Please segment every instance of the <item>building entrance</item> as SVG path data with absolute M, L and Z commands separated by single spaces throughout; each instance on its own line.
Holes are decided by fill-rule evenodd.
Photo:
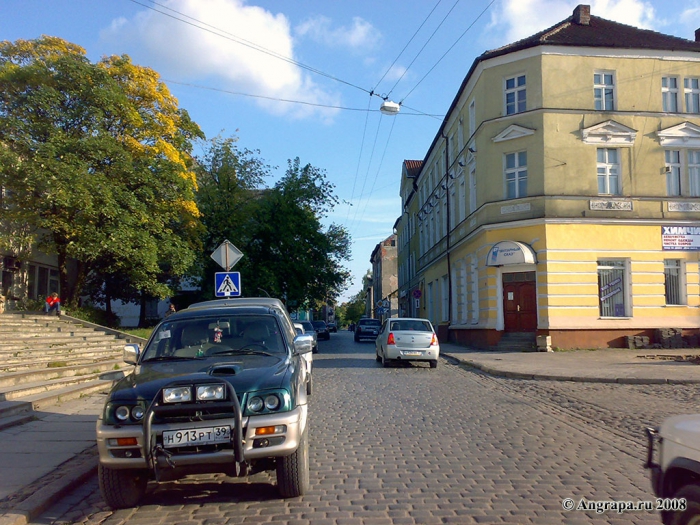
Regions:
M 535 332 L 537 328 L 537 302 L 535 272 L 503 273 L 503 292 L 504 326 L 505 332 Z

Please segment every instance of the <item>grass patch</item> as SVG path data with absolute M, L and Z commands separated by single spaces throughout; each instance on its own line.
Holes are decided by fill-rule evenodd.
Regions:
M 134 336 L 143 338 L 148 340 L 154 328 L 130 328 L 128 329 L 124 328 L 119 330 L 121 331 Z
M 66 367 L 68 366 L 67 362 L 63 361 L 55 361 L 47 363 L 47 368 L 57 368 Z

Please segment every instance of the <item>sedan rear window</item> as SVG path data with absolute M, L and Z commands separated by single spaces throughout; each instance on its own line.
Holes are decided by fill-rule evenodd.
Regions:
M 432 328 L 427 321 L 415 320 L 403 320 L 399 321 L 392 321 L 390 324 L 390 331 L 410 331 L 433 332 Z

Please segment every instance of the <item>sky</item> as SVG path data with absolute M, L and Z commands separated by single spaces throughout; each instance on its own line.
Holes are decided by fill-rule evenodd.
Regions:
M 399 192 L 403 160 L 423 160 L 458 89 L 474 60 L 484 52 L 531 35 L 569 17 L 579 0 L 257 0 L 0 0 L 0 40 L 36 39 L 42 35 L 56 36 L 83 47 L 92 62 L 109 55 L 129 55 L 134 63 L 154 69 L 207 137 L 237 137 L 239 148 L 254 150 L 272 169 L 267 184 L 271 186 L 284 174 L 289 159 L 297 158 L 324 171 L 340 202 L 323 221 L 343 226 L 350 232 L 352 256 L 344 265 L 352 273 L 352 283 L 339 299 L 341 303 L 361 291 L 362 277 L 371 269 L 370 256 L 377 244 L 392 234 L 393 226 L 402 212 Z M 592 15 L 692 40 L 700 24 L 700 0 L 588 0 Z M 401 104 L 399 114 L 387 117 L 378 110 L 384 100 Z

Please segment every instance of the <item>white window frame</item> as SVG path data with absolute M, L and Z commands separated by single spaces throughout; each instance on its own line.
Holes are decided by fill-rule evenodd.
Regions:
M 696 77 L 686 77 L 684 80 L 684 89 L 685 109 L 687 113 L 696 114 L 700 114 L 700 78 Z
M 475 212 L 477 205 L 477 189 L 476 166 L 474 162 L 469 165 L 469 215 Z
M 597 148 L 596 154 L 597 156 L 597 186 L 599 195 L 621 195 L 622 192 L 620 176 L 620 151 L 616 148 Z M 616 151 L 617 162 L 609 162 L 609 156 L 611 151 Z M 611 180 L 615 180 L 617 186 L 616 191 L 611 191 Z M 603 176 L 605 181 L 605 191 L 601 191 L 601 176 Z M 604 161 L 599 160 L 599 155 L 602 150 L 604 153 Z
M 503 158 L 504 168 L 505 200 L 521 198 L 527 196 L 527 180 L 528 176 L 527 169 L 527 153 L 525 149 L 517 152 L 505 153 Z M 508 168 L 508 161 L 511 156 L 514 160 L 513 167 Z M 508 177 L 512 177 L 512 187 L 515 189 L 512 196 L 510 192 L 511 185 Z M 523 194 L 521 194 L 521 184 L 524 184 Z M 521 165 L 522 158 L 523 153 L 525 164 Z
M 679 110 L 679 78 L 674 76 L 662 77 L 662 85 L 661 89 L 662 93 L 662 110 L 665 112 L 677 113 Z
M 441 305 L 441 321 L 445 322 L 449 321 L 449 282 L 448 275 L 443 275 L 441 279 L 441 292 L 442 298 Z
M 469 137 L 473 136 L 476 130 L 476 124 L 475 103 L 475 99 L 472 99 L 469 105 L 468 109 L 469 129 Z
M 687 149 L 688 175 L 688 194 L 692 197 L 700 197 L 700 149 Z
M 594 72 L 594 108 L 598 111 L 616 111 L 616 80 L 614 71 L 601 70 Z M 611 100 L 608 104 L 608 99 L 606 95 L 607 90 L 611 92 Z M 607 83 L 606 76 L 610 76 L 611 83 Z
M 527 108 L 527 80 L 525 74 L 519 74 L 504 78 L 504 115 L 512 115 L 525 112 Z M 508 99 L 509 95 L 513 95 L 513 100 L 509 102 Z M 509 88 L 509 83 L 511 80 L 513 85 Z
M 601 318 L 617 319 L 618 318 L 627 318 L 631 317 L 631 299 L 629 293 L 630 274 L 629 270 L 630 266 L 630 259 L 609 258 L 597 260 L 598 292 L 599 314 Z M 616 307 L 619 303 L 614 303 L 616 298 L 618 300 L 622 299 L 622 311 L 617 310 Z
M 469 291 L 469 307 L 471 322 L 471 324 L 479 324 L 479 287 L 478 260 L 476 255 L 471 255 L 469 262 L 469 284 L 471 289 Z
M 681 161 L 682 157 L 680 150 L 664 150 L 665 159 L 666 185 L 667 196 L 681 196 L 682 192 L 682 183 L 681 181 L 682 165 Z
M 685 261 L 678 259 L 664 259 L 664 272 L 665 304 L 668 306 L 683 306 L 687 305 L 686 280 L 685 276 L 686 274 Z

